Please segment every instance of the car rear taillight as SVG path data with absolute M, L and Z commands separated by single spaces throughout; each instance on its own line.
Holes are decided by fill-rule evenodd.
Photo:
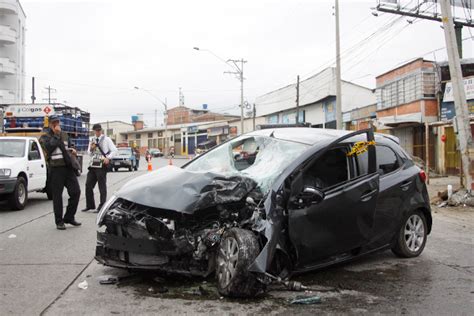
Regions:
M 419 175 L 420 179 L 424 184 L 426 181 L 427 177 L 425 172 L 423 171 L 425 170 L 420 170 Z

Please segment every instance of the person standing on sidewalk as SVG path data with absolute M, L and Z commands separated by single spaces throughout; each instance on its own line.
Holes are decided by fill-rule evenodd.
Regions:
M 48 160 L 48 166 L 50 169 L 50 174 L 49 184 L 51 185 L 53 198 L 53 205 L 56 227 L 60 230 L 66 230 L 65 223 L 80 227 L 81 223 L 76 221 L 75 217 L 81 193 L 80 188 L 75 171 L 72 164 L 72 159 L 68 151 L 69 149 L 72 155 L 76 155 L 75 149 L 70 148 L 68 136 L 66 133 L 61 131 L 59 116 L 52 115 L 49 119 L 49 127 L 44 135 L 40 137 L 40 142 L 47 154 Z M 69 196 L 66 212 L 63 218 L 63 203 L 62 194 L 65 186 Z
M 133 149 L 136 160 L 136 164 L 138 170 L 139 167 L 140 157 L 140 150 L 138 146 L 134 142 Z
M 107 186 L 106 182 L 108 165 L 110 164 L 112 158 L 118 150 L 110 138 L 102 134 L 102 128 L 100 124 L 94 124 L 93 128 L 95 135 L 91 140 L 89 145 L 88 152 L 91 157 L 86 182 L 86 208 L 81 211 L 85 212 L 90 210 L 94 210 L 94 214 L 98 212 L 106 201 L 107 197 Z M 100 202 L 96 210 L 93 190 L 97 182 L 98 183 L 100 195 Z

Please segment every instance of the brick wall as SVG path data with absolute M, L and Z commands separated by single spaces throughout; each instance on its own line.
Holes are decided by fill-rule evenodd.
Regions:
M 185 123 L 189 123 L 191 122 L 189 109 L 185 107 L 177 107 L 168 110 L 168 125 L 181 124 Z
M 376 78 L 376 85 L 381 86 L 388 82 L 392 81 L 400 77 L 402 77 L 410 73 L 422 68 L 434 68 L 434 63 L 429 61 L 425 61 L 422 59 L 418 59 L 405 65 L 390 71 L 377 77 Z

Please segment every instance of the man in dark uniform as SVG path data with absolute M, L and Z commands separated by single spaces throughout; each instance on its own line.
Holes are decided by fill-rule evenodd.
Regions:
M 68 135 L 61 130 L 59 117 L 54 115 L 49 118 L 49 127 L 44 135 L 40 138 L 40 142 L 47 153 L 48 161 L 48 165 L 50 169 L 49 180 L 53 197 L 53 206 L 54 210 L 56 227 L 60 230 L 66 230 L 65 223 L 80 227 L 81 223 L 76 221 L 75 217 L 81 193 L 78 181 L 68 151 L 69 150 L 76 155 L 75 149 L 68 149 L 69 142 Z M 62 194 L 65 186 L 69 196 L 67 208 L 63 218 L 63 205 Z

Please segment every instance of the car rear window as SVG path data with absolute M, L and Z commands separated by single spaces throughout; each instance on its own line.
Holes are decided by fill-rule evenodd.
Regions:
M 376 159 L 377 171 L 380 175 L 384 175 L 392 172 L 396 170 L 401 166 L 399 157 L 390 147 L 383 145 L 376 145 Z M 359 177 L 368 173 L 368 153 L 366 152 L 357 156 L 357 165 Z
M 377 166 L 377 171 L 382 175 L 390 173 L 398 169 L 400 166 L 399 160 L 396 154 L 392 149 L 387 146 L 376 146 Z

